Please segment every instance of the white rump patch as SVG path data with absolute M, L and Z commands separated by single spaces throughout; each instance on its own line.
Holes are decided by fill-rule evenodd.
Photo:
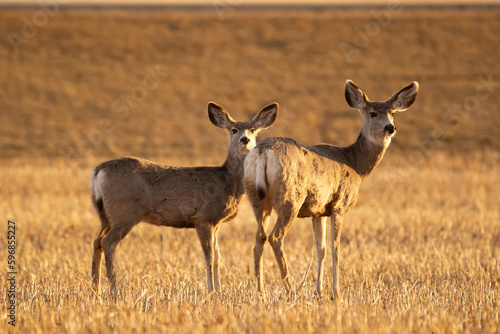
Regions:
M 106 175 L 104 170 L 101 170 L 96 177 L 96 173 L 95 170 L 92 170 L 91 175 L 91 191 L 94 196 L 96 200 L 102 198 L 102 186 Z
M 247 156 L 245 159 L 244 164 L 244 179 L 249 183 L 254 181 L 255 179 L 256 172 L 257 162 L 259 158 L 259 154 L 257 150 L 252 150 Z
M 272 150 L 267 150 L 266 153 L 267 157 L 267 161 L 266 168 L 267 179 L 270 184 L 272 184 L 277 180 L 279 176 L 282 171 L 282 167 L 278 160 L 278 159 L 275 154 Z

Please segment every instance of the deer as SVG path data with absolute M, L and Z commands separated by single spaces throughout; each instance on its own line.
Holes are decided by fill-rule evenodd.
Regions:
M 311 217 L 315 237 L 318 262 L 316 292 L 320 297 L 323 289 L 323 271 L 326 254 L 326 218 L 331 217 L 333 276 L 333 300 L 339 296 L 339 265 L 340 237 L 345 215 L 355 206 L 361 181 L 371 174 L 382 159 L 396 131 L 394 123 L 394 115 L 409 108 L 415 102 L 419 86 L 418 82 L 414 82 L 400 90 L 385 102 L 371 102 L 362 89 L 351 80 L 345 82 L 345 99 L 350 107 L 359 111 L 363 117 L 361 129 L 356 141 L 350 146 L 342 147 L 326 144 L 307 146 L 300 145 L 294 139 L 279 137 L 269 137 L 260 142 L 247 156 L 244 165 L 244 187 L 257 221 L 257 228 L 255 245 L 253 249 L 255 271 L 258 292 L 265 298 L 263 287 L 263 249 L 267 239 L 273 250 L 285 289 L 289 293 L 292 288 L 284 247 L 284 239 L 296 218 Z M 268 237 L 266 233 L 273 208 L 278 213 L 274 227 Z
M 212 167 L 174 167 L 134 157 L 125 157 L 103 162 L 92 171 L 90 179 L 91 201 L 100 219 L 101 229 L 93 244 L 94 248 L 92 263 L 92 280 L 94 290 L 100 292 L 100 274 L 102 258 L 104 254 L 107 277 L 110 283 L 110 291 L 116 296 L 116 277 L 113 263 L 115 251 L 120 241 L 138 224 L 142 221 L 159 226 L 169 226 L 175 228 L 194 228 L 201 244 L 206 265 L 208 293 L 220 292 L 220 283 L 219 272 L 220 256 L 217 235 L 221 223 L 229 221 L 235 217 L 240 203 L 244 197 L 243 176 L 243 165 L 245 157 L 255 146 L 258 133 L 272 125 L 276 120 L 279 106 L 275 102 L 265 107 L 250 121 L 235 121 L 223 107 L 213 102 L 208 102 L 208 117 L 216 127 L 225 129 L 229 136 L 227 159 L 222 166 Z

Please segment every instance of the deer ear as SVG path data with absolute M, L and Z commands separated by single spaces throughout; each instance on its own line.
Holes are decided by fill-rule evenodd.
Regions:
M 403 111 L 407 109 L 415 102 L 419 88 L 419 84 L 415 81 L 401 90 L 397 93 L 392 96 L 388 101 L 391 105 L 391 109 L 398 111 Z
M 263 108 L 252 120 L 252 122 L 255 128 L 260 129 L 265 129 L 272 125 L 275 121 L 277 118 L 278 111 L 279 107 L 278 103 L 274 102 Z
M 216 126 L 220 128 L 227 128 L 229 127 L 235 122 L 223 107 L 213 102 L 209 102 L 208 105 L 208 111 L 209 117 L 212 123 Z
M 345 86 L 345 98 L 349 106 L 355 109 L 361 110 L 366 107 L 369 100 L 366 95 L 361 88 L 352 81 L 347 79 Z

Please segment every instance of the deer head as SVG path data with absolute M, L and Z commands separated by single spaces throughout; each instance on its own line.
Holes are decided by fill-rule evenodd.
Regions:
M 352 108 L 356 109 L 363 115 L 364 119 L 361 132 L 367 139 L 376 144 L 387 146 L 396 132 L 396 127 L 394 124 L 394 116 L 396 112 L 404 111 L 412 105 L 416 99 L 419 86 L 418 82 L 414 82 L 402 89 L 385 102 L 371 102 L 360 87 L 350 80 L 347 80 L 345 86 L 345 97 L 347 102 Z
M 260 131 L 267 128 L 273 124 L 277 118 L 278 108 L 278 103 L 273 103 L 263 108 L 251 121 L 241 122 L 233 120 L 226 110 L 221 106 L 211 101 L 208 105 L 209 118 L 214 125 L 227 131 L 229 135 L 229 149 L 238 153 L 246 155 L 249 152 L 256 146 L 256 137 Z

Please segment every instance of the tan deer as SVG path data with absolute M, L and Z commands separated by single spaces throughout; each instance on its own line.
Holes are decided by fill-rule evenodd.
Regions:
M 340 236 L 345 214 L 355 205 L 361 181 L 371 173 L 381 160 L 396 130 L 393 121 L 394 112 L 406 110 L 415 101 L 419 85 L 415 81 L 384 102 L 371 102 L 359 86 L 348 79 L 345 86 L 345 97 L 349 105 L 360 112 L 364 118 L 360 133 L 355 143 L 347 147 L 339 147 L 325 144 L 310 146 L 303 146 L 288 138 L 268 138 L 259 143 L 245 159 L 244 186 L 256 216 L 258 227 L 254 252 L 255 275 L 258 281 L 258 291 L 263 293 L 263 248 L 267 238 L 266 233 L 272 209 L 276 209 L 278 216 L 275 225 L 269 236 L 269 240 L 274 252 L 285 288 L 289 291 L 292 287 L 285 254 L 283 247 L 286 234 L 297 217 L 312 217 L 318 258 L 318 269 L 316 290 L 319 295 L 322 291 L 323 270 L 326 254 L 326 218 L 331 215 L 333 274 L 333 294 L 338 297 L 339 291 L 338 277 L 339 267 Z
M 92 263 L 92 276 L 94 287 L 99 292 L 101 259 L 104 252 L 107 274 L 112 292 L 116 294 L 116 277 L 113 264 L 114 253 L 118 244 L 131 230 L 134 226 L 143 221 L 156 225 L 178 228 L 195 228 L 203 250 L 207 271 L 207 292 L 220 291 L 219 267 L 219 253 L 217 234 L 220 224 L 228 221 L 236 216 L 239 204 L 244 196 L 243 177 L 243 166 L 246 155 L 255 147 L 257 134 L 262 130 L 272 125 L 276 119 L 279 106 L 276 102 L 263 108 L 250 122 L 235 122 L 224 108 L 210 101 L 208 105 L 209 118 L 215 126 L 225 129 L 229 135 L 229 142 L 227 159 L 221 167 L 173 167 L 137 158 L 130 157 L 111 160 L 100 164 L 91 172 L 91 200 L 101 220 L 101 229 L 97 238 L 94 242 L 94 253 Z

